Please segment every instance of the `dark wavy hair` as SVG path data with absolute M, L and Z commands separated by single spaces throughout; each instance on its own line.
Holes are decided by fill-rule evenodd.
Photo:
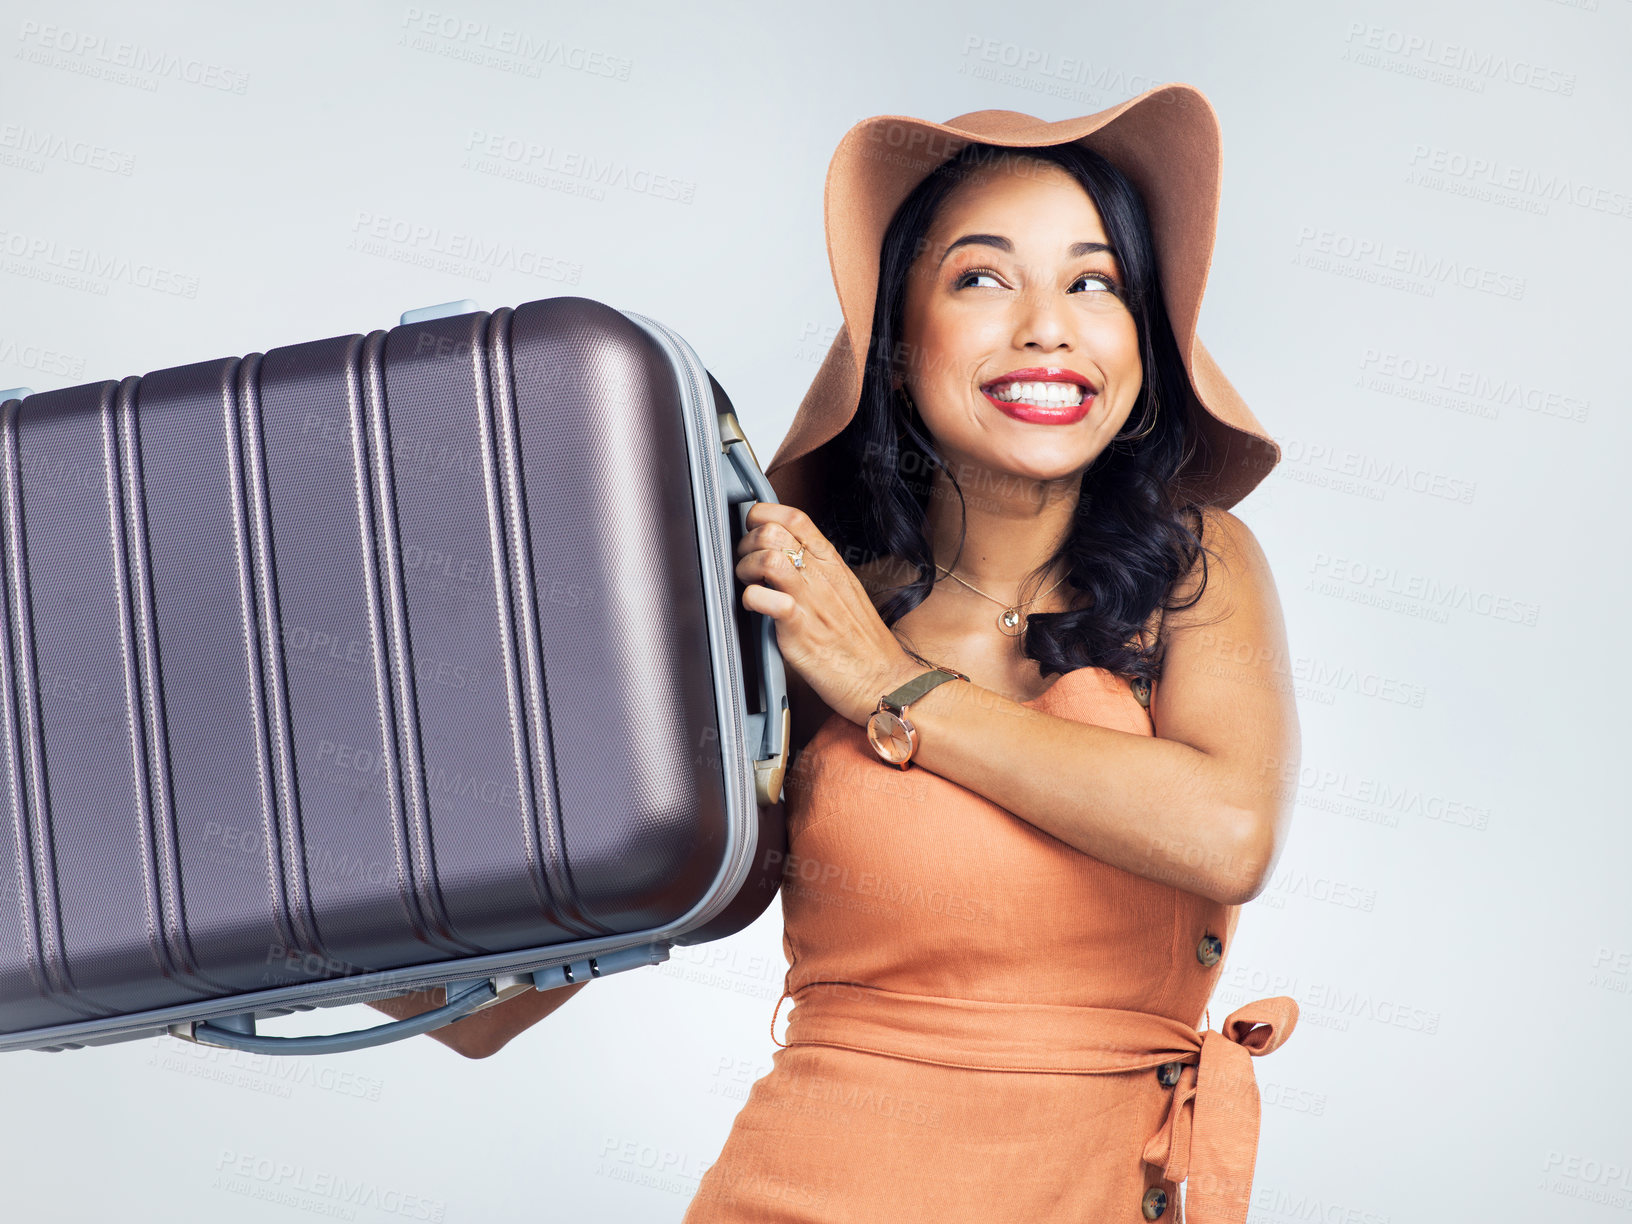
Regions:
M 901 351 L 906 277 L 943 202 L 957 185 L 983 167 L 1004 159 L 1028 158 L 1062 167 L 1082 186 L 1097 207 L 1122 270 L 1122 300 L 1136 322 L 1144 377 L 1128 426 L 1085 470 L 1072 526 L 1060 549 L 1028 577 L 1035 583 L 1066 557 L 1070 568 L 1061 589 L 1075 590 L 1087 605 L 1070 611 L 1028 614 L 1021 647 L 1046 675 L 1097 666 L 1130 678 L 1159 679 L 1163 642 L 1144 642 L 1141 632 L 1159 604 L 1167 611 L 1193 606 L 1206 586 L 1206 560 L 1194 596 L 1182 604 L 1164 603 L 1178 579 L 1210 551 L 1202 542 L 1203 519 L 1196 494 L 1178 473 L 1206 443 L 1188 417 L 1188 377 L 1172 333 L 1144 204 L 1132 183 L 1106 159 L 1076 142 L 1019 150 L 972 142 L 921 181 L 897 209 L 883 239 L 876 303 L 858 411 L 833 442 L 828 471 L 842 474 L 816 524 L 852 566 L 891 556 L 914 567 L 918 578 L 873 595 L 880 617 L 890 626 L 926 598 L 939 578 L 928 534 L 926 510 L 937 468 L 945 470 L 960 501 L 959 556 L 967 531 L 967 501 L 955 475 L 943 461 L 915 405 L 891 388 Z

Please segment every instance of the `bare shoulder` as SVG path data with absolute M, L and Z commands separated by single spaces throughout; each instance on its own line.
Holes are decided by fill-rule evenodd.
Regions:
M 1188 744 L 1211 755 L 1231 758 L 1243 773 L 1256 776 L 1264 804 L 1277 776 L 1296 766 L 1298 735 L 1290 655 L 1284 616 L 1269 559 L 1249 526 L 1229 511 L 1207 508 L 1203 512 L 1203 553 L 1176 587 L 1168 602 L 1193 604 L 1167 614 L 1161 629 L 1166 640 L 1156 712 L 1158 735 Z
M 1268 557 L 1253 533 L 1234 513 L 1209 508 L 1203 512 L 1203 544 L 1210 552 L 1198 557 L 1193 571 L 1182 579 L 1169 601 L 1194 605 L 1168 614 L 1162 628 L 1165 640 L 1161 678 L 1151 705 L 1156 734 L 1206 753 L 1226 771 L 1231 798 L 1219 816 L 1245 830 L 1242 855 L 1254 864 L 1262 881 L 1278 857 L 1290 824 L 1301 754 L 1301 742 L 1285 623 Z
M 1268 556 L 1247 524 L 1229 510 L 1203 506 L 1202 551 L 1188 573 L 1176 582 L 1168 602 L 1193 605 L 1167 614 L 1163 632 L 1191 632 L 1210 622 L 1230 619 L 1239 605 L 1250 616 L 1254 609 L 1262 612 L 1268 604 L 1278 614 L 1279 604 Z

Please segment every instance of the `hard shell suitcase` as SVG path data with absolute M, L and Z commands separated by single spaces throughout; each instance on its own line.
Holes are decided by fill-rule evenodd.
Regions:
M 784 670 L 770 619 L 742 609 L 733 553 L 751 502 L 774 499 L 725 393 L 686 342 L 660 323 L 583 297 L 555 297 L 486 313 L 467 301 L 406 313 L 398 326 L 42 393 L 0 392 L 0 1050 L 75 1048 L 162 1034 L 260 1052 L 337 1053 L 424 1032 L 522 990 L 545 989 L 667 959 L 670 947 L 714 940 L 747 926 L 775 896 L 786 839 L 779 805 L 790 732 Z M 258 1019 L 446 985 L 448 1005 L 417 1017 L 331 1037 L 281 1037 L 255 1032 Z

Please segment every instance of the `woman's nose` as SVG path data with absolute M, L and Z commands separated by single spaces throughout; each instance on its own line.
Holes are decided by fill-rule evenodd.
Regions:
M 1066 304 L 1056 293 L 1027 289 L 1016 295 L 1015 341 L 1018 347 L 1033 348 L 1049 352 L 1071 348 L 1068 317 L 1065 308 Z

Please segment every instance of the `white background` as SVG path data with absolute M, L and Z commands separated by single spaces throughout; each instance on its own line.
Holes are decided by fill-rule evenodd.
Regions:
M 1255 1221 L 1623 1220 L 1632 1203 L 1624 1044 L 1632 1025 L 1628 804 L 1617 768 L 1624 738 L 1627 442 L 1624 353 L 1632 230 L 1628 0 L 1340 5 L 923 3 L 530 5 L 471 0 L 443 9 L 398 4 L 8 3 L 0 39 L 0 385 L 49 389 L 394 324 L 402 309 L 469 296 L 486 309 L 571 292 L 660 318 L 688 337 L 729 393 L 763 463 L 769 461 L 839 321 L 821 225 L 828 156 L 853 122 L 883 112 L 939 119 L 994 106 L 1060 119 L 1095 111 L 1168 80 L 1199 85 L 1221 113 L 1225 142 L 1224 210 L 1200 334 L 1285 453 L 1273 476 L 1237 508 L 1273 560 L 1286 612 L 1305 743 L 1297 820 L 1275 881 L 1244 913 L 1211 1016 L 1268 993 L 1297 997 L 1303 1019 L 1287 1046 L 1255 1064 L 1264 1098 Z M 274 1062 L 160 1042 L 0 1058 L 0 1158 L 9 1220 L 187 1222 L 302 1218 L 677 1221 L 773 1048 L 768 1025 L 783 973 L 779 906 L 738 936 L 600 983 L 493 1059 L 470 1063 L 426 1038 L 351 1056 Z M 285 1034 L 383 1019 L 350 1007 L 278 1022 Z M 573 154 L 619 165 L 639 190 L 560 170 Z M 499 263 L 440 255 L 474 239 L 527 257 Z M 314 1188 L 343 1176 L 365 1186 L 361 1205 Z M 75 247 L 116 270 L 70 272 Z M 494 51 L 520 36 L 539 54 Z M 469 159 L 496 137 L 494 165 Z

